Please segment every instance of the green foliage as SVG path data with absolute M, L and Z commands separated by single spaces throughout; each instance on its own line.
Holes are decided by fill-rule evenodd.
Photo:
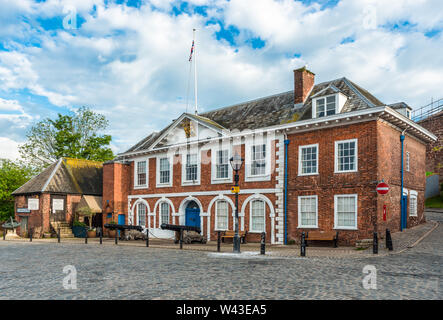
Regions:
M 82 207 L 77 210 L 77 211 L 80 215 L 87 216 L 89 221 L 89 230 L 92 230 L 92 217 L 96 215 L 96 213 L 92 211 L 89 207 Z
M 13 161 L 5 159 L 0 159 L 0 221 L 3 221 L 9 219 L 9 217 L 14 215 L 14 197 L 10 194 L 17 189 L 25 183 L 36 174 L 35 170 L 29 166 L 20 161 Z
M 99 132 L 107 128 L 109 123 L 103 115 L 94 112 L 88 108 L 82 107 L 75 112 L 69 115 L 58 114 L 58 117 L 54 120 L 48 118 L 39 122 L 31 128 L 27 135 L 28 141 L 20 147 L 20 153 L 23 159 L 25 159 L 32 165 L 41 170 L 61 157 L 66 157 L 99 161 L 106 161 L 114 158 L 113 151 L 108 147 L 112 139 L 110 135 L 100 135 Z
M 443 194 L 439 194 L 441 195 L 430 198 L 426 199 L 425 203 L 425 207 L 430 208 L 443 208 Z
M 76 219 L 73 223 L 73 227 L 86 227 L 86 224 L 77 220 Z

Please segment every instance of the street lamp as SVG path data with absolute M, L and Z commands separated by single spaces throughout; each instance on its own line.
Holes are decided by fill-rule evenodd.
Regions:
M 234 178 L 236 190 L 235 191 L 235 234 L 233 240 L 233 252 L 236 253 L 240 253 L 240 246 L 239 227 L 238 204 L 238 194 L 239 190 L 238 189 L 239 175 L 238 173 L 242 166 L 244 159 L 242 158 L 236 153 L 232 158 L 231 156 L 230 163 L 232 168 L 235 172 Z

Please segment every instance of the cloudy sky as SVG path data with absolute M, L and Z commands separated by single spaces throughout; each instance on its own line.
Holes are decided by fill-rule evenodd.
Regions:
M 188 1 L 164 0 L 54 0 L 42 1 L 20 0 L 0 0 L 0 157 L 16 158 L 18 145 L 24 142 L 27 130 L 37 121 L 61 113 L 66 114 L 81 106 L 88 106 L 105 115 L 111 123 L 107 132 L 113 136 L 112 149 L 120 153 L 154 130 L 159 130 L 186 110 L 189 73 L 189 58 L 193 29 L 197 29 L 199 112 L 293 89 L 293 69 L 305 65 L 316 74 L 316 83 L 345 76 L 367 89 L 387 104 L 403 100 L 415 108 L 443 97 L 443 1 L 439 0 L 336 0 L 332 1 L 320 0 L 192 0 Z M 189 105 L 193 105 L 191 85 Z

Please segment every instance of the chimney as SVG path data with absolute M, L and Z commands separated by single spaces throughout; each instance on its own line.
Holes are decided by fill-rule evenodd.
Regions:
M 310 71 L 305 68 L 307 67 L 303 67 L 298 69 L 294 70 L 294 104 L 304 103 L 314 85 L 315 74 Z

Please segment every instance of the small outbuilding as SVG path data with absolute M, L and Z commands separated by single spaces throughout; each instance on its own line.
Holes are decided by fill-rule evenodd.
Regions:
M 68 158 L 61 158 L 12 193 L 15 198 L 15 219 L 21 223 L 18 233 L 22 236 L 27 236 L 31 228 L 35 237 L 41 237 L 45 234 L 53 233 L 60 228 L 63 237 L 73 237 L 71 228 L 77 209 L 80 205 L 90 207 L 96 214 L 93 220 L 93 225 L 101 226 L 102 222 L 101 209 L 103 182 L 103 163 L 87 160 Z

